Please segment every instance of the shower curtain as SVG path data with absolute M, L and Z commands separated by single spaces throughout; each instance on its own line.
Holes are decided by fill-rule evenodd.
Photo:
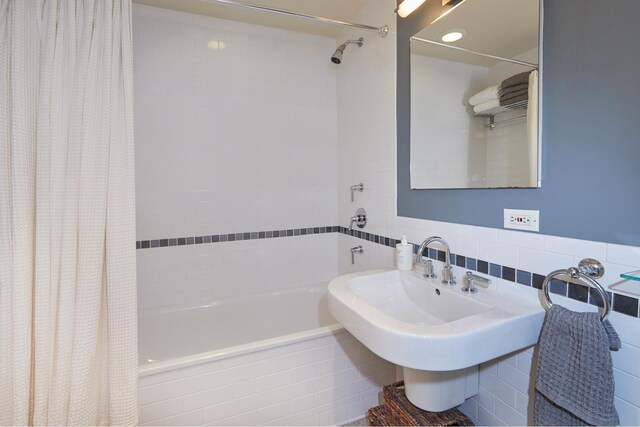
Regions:
M 132 75 L 131 0 L 0 0 L 0 425 L 124 425 L 137 423 L 137 363 Z

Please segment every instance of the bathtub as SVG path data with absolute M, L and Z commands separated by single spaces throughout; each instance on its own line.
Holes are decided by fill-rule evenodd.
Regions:
M 395 367 L 372 353 L 334 321 L 327 309 L 327 283 L 220 301 L 198 306 L 190 305 L 140 310 L 139 317 L 139 383 L 140 423 L 147 425 L 205 425 L 309 424 L 314 425 L 343 423 L 363 416 L 368 408 L 378 404 L 378 394 L 382 386 L 395 380 Z

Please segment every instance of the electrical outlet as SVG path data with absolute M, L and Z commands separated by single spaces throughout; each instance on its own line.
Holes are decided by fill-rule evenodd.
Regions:
M 527 231 L 539 232 L 539 210 L 526 210 L 504 209 L 504 228 Z

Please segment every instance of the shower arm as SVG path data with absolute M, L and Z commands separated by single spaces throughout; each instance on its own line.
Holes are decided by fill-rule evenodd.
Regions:
M 343 51 L 346 46 L 350 44 L 356 44 L 359 46 L 357 47 L 362 47 L 364 43 L 364 39 L 362 37 L 358 39 L 356 39 L 348 40 L 338 47 L 339 50 Z

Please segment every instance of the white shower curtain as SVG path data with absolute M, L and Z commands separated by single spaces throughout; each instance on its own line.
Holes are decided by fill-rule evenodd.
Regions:
M 137 363 L 132 75 L 131 0 L 0 0 L 0 425 L 82 425 L 135 424 L 137 420 Z

